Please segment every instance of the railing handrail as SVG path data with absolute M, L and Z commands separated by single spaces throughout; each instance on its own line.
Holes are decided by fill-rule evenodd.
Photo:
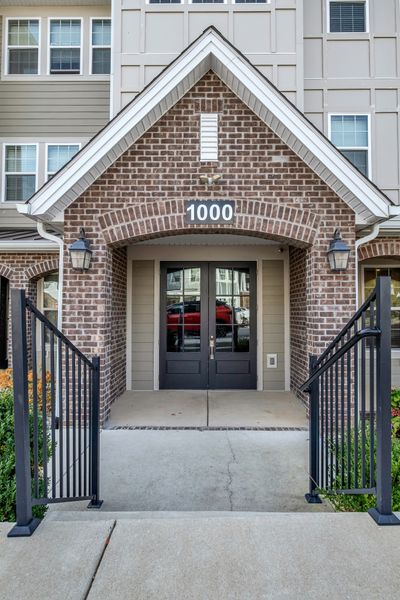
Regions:
M 310 387 L 314 381 L 318 379 L 334 364 L 353 347 L 363 339 L 369 337 L 377 337 L 381 334 L 381 330 L 375 326 L 371 328 L 366 328 L 358 331 L 339 349 L 323 365 L 316 369 L 306 382 L 300 387 L 300 392 L 310 392 Z M 317 361 L 315 366 L 318 367 L 320 361 Z
M 95 369 L 95 366 L 92 361 L 69 340 L 48 318 L 39 311 L 29 298 L 25 298 L 26 305 L 29 309 L 36 317 L 40 321 L 46 325 L 55 335 L 59 339 L 61 340 L 88 365 L 91 369 Z
M 334 339 L 327 347 L 320 357 L 317 359 L 316 366 L 317 366 L 329 355 L 332 350 L 340 341 L 343 336 L 349 331 L 356 321 L 360 318 L 367 308 L 372 302 L 376 300 L 376 287 L 368 297 L 365 301 Z

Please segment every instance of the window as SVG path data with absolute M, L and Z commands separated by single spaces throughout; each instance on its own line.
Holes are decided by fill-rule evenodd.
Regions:
M 149 4 L 181 4 L 181 0 L 149 0 Z
M 376 280 L 378 276 L 389 276 L 392 278 L 391 287 L 392 317 L 392 348 L 400 349 L 400 268 L 381 268 L 365 267 L 364 272 L 364 297 L 366 299 L 376 286 Z
M 211 3 L 221 4 L 225 3 L 225 0 L 191 0 L 191 3 L 194 4 L 213 4 Z
M 42 281 L 43 283 L 41 304 L 42 302 L 42 310 L 43 314 L 47 317 L 50 322 L 57 326 L 58 308 L 58 280 L 59 278 L 58 273 L 53 273 L 44 277 Z
M 35 193 L 36 185 L 37 148 L 35 144 L 28 144 L 24 145 L 5 145 L 5 163 L 4 167 L 5 177 L 5 192 L 4 200 L 10 202 L 19 202 L 27 200 Z
M 80 74 L 81 68 L 81 19 L 54 19 L 50 21 L 50 74 Z
M 235 3 L 238 4 L 247 4 L 264 3 L 269 3 L 269 0 L 235 0 Z
M 200 161 L 218 161 L 218 113 L 204 113 L 200 115 Z
M 80 148 L 79 144 L 52 144 L 47 146 L 47 178 L 50 179 L 78 152 Z
M 7 70 L 8 74 L 34 75 L 39 73 L 39 20 L 35 19 L 9 19 L 8 24 L 7 40 L 8 46 L 8 61 Z
M 110 74 L 111 68 L 111 19 L 93 19 L 92 24 L 91 41 L 92 45 L 91 64 L 91 74 Z
M 344 156 L 350 160 L 357 169 L 367 176 L 369 175 L 369 119 L 368 115 L 331 115 L 330 120 L 330 138 L 333 144 L 341 151 Z
M 329 30 L 331 33 L 342 32 L 366 32 L 366 2 L 330 2 L 329 23 Z

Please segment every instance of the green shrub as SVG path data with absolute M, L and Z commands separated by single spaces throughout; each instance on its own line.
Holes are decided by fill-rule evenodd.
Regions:
M 15 461 L 14 432 L 13 393 L 11 389 L 2 389 L 0 392 L 0 522 L 5 521 L 14 522 L 16 518 L 15 508 L 16 496 Z M 40 518 L 45 515 L 46 506 L 37 506 L 33 508 L 33 515 Z M 39 441 L 41 438 L 43 430 L 41 417 L 39 417 L 38 427 L 39 437 Z M 43 478 L 39 479 L 39 489 L 41 494 L 44 492 L 45 486 Z M 30 431 L 32 440 L 33 426 L 33 420 L 31 415 L 30 420 Z M 33 457 L 31 454 L 31 464 L 33 464 Z M 38 472 L 43 472 L 40 468 Z M 44 466 L 40 463 L 39 467 Z
M 375 495 L 359 495 L 337 494 L 333 492 L 321 490 L 321 495 L 326 496 L 338 511 L 363 512 L 376 506 L 376 499 Z M 392 489 L 393 511 L 400 511 L 400 438 L 392 437 Z M 350 475 L 350 488 L 355 486 L 354 479 L 355 462 L 354 461 L 354 431 L 352 431 L 350 438 L 350 454 L 351 458 L 350 467 L 350 474 L 347 469 L 347 463 L 345 462 L 344 479 L 347 487 L 348 477 Z M 365 466 L 366 474 L 370 472 L 370 431 L 368 427 L 366 429 L 366 441 L 365 446 L 366 462 Z M 361 478 L 361 461 L 360 457 L 357 463 L 358 483 L 360 486 Z M 342 475 L 339 471 L 337 475 L 337 488 L 341 489 L 341 481 Z M 348 444 L 346 439 L 343 444 L 344 456 L 347 457 Z M 359 432 L 358 438 L 359 458 L 361 455 L 361 432 Z M 341 454 L 341 446 L 338 450 L 339 457 Z
M 400 389 L 393 389 L 391 395 L 392 420 L 392 428 L 393 434 L 396 438 L 400 438 Z

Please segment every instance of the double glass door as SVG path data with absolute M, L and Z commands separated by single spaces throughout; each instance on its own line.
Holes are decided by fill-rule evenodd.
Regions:
M 160 388 L 165 389 L 256 389 L 256 263 L 216 263 L 194 262 L 190 263 L 161 263 L 160 381 Z

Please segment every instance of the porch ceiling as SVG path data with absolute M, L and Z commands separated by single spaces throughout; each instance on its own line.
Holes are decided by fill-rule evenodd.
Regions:
M 127 106 L 53 178 L 47 183 L 25 204 L 18 206 L 18 210 L 40 221 L 53 221 L 77 198 L 120 156 L 188 92 L 210 69 L 273 131 L 344 201 L 355 211 L 359 222 L 370 223 L 388 219 L 392 202 L 370 181 L 365 177 L 305 118 L 303 114 L 229 43 L 213 28 L 209 28 Z

